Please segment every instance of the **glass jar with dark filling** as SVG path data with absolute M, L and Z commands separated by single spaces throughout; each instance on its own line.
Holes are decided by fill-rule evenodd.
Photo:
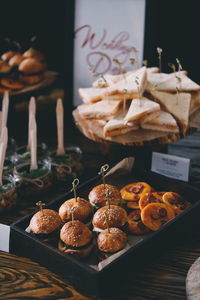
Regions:
M 79 147 L 71 146 L 70 146 L 65 148 L 65 154 L 61 155 L 57 155 L 55 151 L 50 154 L 52 166 L 52 168 L 55 178 L 58 182 L 71 182 L 74 178 L 79 177 L 81 176 L 83 169 L 82 162 L 81 164 L 82 153 L 81 149 Z
M 51 169 L 51 163 L 47 160 L 44 164 L 40 163 L 38 164 L 38 168 L 34 170 L 30 170 L 30 164 L 26 163 L 16 166 L 14 172 L 14 176 L 17 183 L 18 192 L 20 197 L 25 198 L 28 200 L 35 196 L 48 190 L 52 187 L 53 183 L 53 175 Z
M 16 186 L 14 178 L 10 175 L 8 176 L 3 177 L 3 184 L 0 188 L 0 213 L 4 212 L 11 209 L 16 205 L 18 200 L 18 196 L 16 188 Z

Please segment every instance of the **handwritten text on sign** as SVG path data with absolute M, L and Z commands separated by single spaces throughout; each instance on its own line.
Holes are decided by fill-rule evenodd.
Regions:
M 75 25 L 74 61 L 74 91 L 75 105 L 79 104 L 80 102 L 77 92 L 78 87 L 89 87 L 94 80 L 101 74 L 109 73 L 112 74 L 118 74 L 125 70 L 135 69 L 140 67 L 142 65 L 143 55 L 144 30 L 145 12 L 145 0 L 83 0 L 85 1 L 76 0 Z M 122 64 L 122 68 L 113 61 L 113 59 L 118 59 Z M 131 65 L 130 58 L 135 59 L 135 64 Z M 92 74 L 88 71 L 92 69 Z

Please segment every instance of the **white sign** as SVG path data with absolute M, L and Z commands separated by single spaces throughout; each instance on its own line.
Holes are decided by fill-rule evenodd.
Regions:
M 171 155 L 154 152 L 153 151 L 152 158 L 151 171 L 158 173 L 162 175 L 180 180 L 184 181 L 188 181 L 189 176 L 190 160 L 190 159 Z
M 77 92 L 78 88 L 91 86 L 91 83 L 101 74 L 109 73 L 112 74 L 118 74 L 122 71 L 118 65 L 112 59 L 117 58 L 123 65 L 123 70 L 135 69 L 141 67 L 143 58 L 144 31 L 145 19 L 145 0 L 76 0 L 75 23 L 74 61 L 74 104 L 75 106 L 81 103 Z M 129 58 L 133 58 L 137 61 L 133 66 L 131 63 Z
M 0 250 L 2 251 L 9 252 L 9 247 L 10 231 L 10 226 L 2 224 L 0 224 Z

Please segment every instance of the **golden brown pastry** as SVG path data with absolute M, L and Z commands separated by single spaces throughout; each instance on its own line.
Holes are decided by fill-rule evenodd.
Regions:
M 133 182 L 135 183 L 131 183 L 122 188 L 120 192 L 123 199 L 127 201 L 127 207 L 129 208 L 138 209 L 139 207 L 139 201 L 142 196 L 147 193 L 151 192 L 151 186 L 145 182 Z
M 138 209 L 134 210 L 128 215 L 128 231 L 133 234 L 138 234 L 136 235 L 144 234 L 148 233 L 150 231 L 148 227 L 145 226 L 141 219 L 141 211 Z
M 167 222 L 175 217 L 175 215 L 173 209 L 169 206 L 163 203 L 149 203 L 141 212 L 141 218 L 143 223 L 150 229 L 154 231 L 158 230 L 159 229 Z
M 139 202 L 139 206 L 141 210 L 144 209 L 145 206 L 151 203 L 162 203 L 163 201 L 163 195 L 166 193 L 164 192 L 151 192 L 149 193 L 143 194 L 140 199 Z
M 191 204 L 182 197 L 177 193 L 173 192 L 165 192 L 163 196 L 163 202 L 170 206 L 174 211 L 175 215 L 177 215 L 181 213 L 191 205 Z

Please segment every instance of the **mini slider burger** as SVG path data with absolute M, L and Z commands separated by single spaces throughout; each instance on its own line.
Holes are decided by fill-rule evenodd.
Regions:
M 106 205 L 107 203 L 107 198 L 106 193 L 107 193 L 109 198 L 110 204 L 115 205 L 119 205 L 121 202 L 121 195 L 119 191 L 115 186 L 107 184 L 102 184 L 95 186 L 90 192 L 88 197 L 91 204 L 97 209 Z
M 91 253 L 93 246 L 93 237 L 92 233 L 87 226 L 78 220 L 74 220 L 69 222 L 65 223 L 60 232 L 60 239 L 58 245 L 59 250 L 74 257 L 75 258 L 79 259 L 83 258 L 87 256 Z
M 127 228 L 127 224 L 128 220 L 126 211 L 121 207 L 116 205 L 111 205 L 109 206 L 105 206 L 97 210 L 95 214 L 94 215 L 92 223 L 94 228 L 93 231 L 100 232 L 107 228 L 107 222 L 109 227 L 116 227 L 124 230 Z M 106 217 L 107 214 L 107 219 Z
M 91 205 L 88 201 L 83 198 L 78 197 L 76 198 L 72 198 L 66 201 L 60 206 L 59 211 L 60 218 L 61 218 L 63 222 L 67 222 L 71 220 L 72 218 L 72 211 L 75 207 L 76 209 L 74 212 L 74 218 L 75 220 L 79 220 L 88 225 L 88 226 L 91 225 L 91 220 L 93 213 L 93 209 Z
M 79 184 L 79 180 L 77 177 L 72 183 L 73 188 L 70 190 L 74 192 L 74 198 L 72 198 L 66 201 L 60 206 L 59 210 L 59 214 L 63 222 L 67 222 L 71 220 L 73 216 L 74 221 L 75 220 L 79 220 L 88 225 L 89 227 L 91 224 L 91 220 L 93 213 L 93 209 L 91 205 L 88 201 L 83 198 L 77 197 L 77 195 L 76 190 Z
M 39 82 L 43 79 L 44 75 L 44 72 L 46 68 L 46 64 L 37 60 L 38 59 L 32 58 L 26 58 L 20 63 L 18 68 L 21 74 L 20 78 L 22 81 L 31 85 L 31 84 L 35 84 Z
M 33 234 L 40 239 L 46 242 L 51 242 L 51 243 L 55 242 L 59 235 L 59 231 L 62 225 L 62 221 L 58 213 L 55 211 L 51 209 L 39 209 L 41 210 L 36 213 L 35 213 L 31 219 L 29 226 L 27 230 L 28 232 L 29 230 L 31 234 Z M 39 202 L 36 204 L 41 207 L 45 204 Z
M 107 228 L 99 234 L 97 240 L 97 244 L 99 251 L 99 257 L 100 259 L 104 259 L 121 250 L 126 246 L 127 240 L 127 235 L 121 230 L 117 228 Z

